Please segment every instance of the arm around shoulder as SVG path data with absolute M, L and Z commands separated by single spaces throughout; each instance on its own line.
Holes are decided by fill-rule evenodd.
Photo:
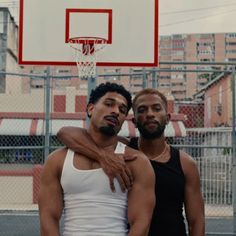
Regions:
M 86 129 L 84 129 L 77 127 L 70 126 L 66 126 L 61 128 L 57 134 L 58 139 L 69 148 L 76 152 L 85 156 L 100 163 L 102 168 L 109 178 L 110 184 L 112 191 L 115 191 L 114 183 L 113 180 L 116 176 L 123 190 L 129 188 L 132 184 L 132 176 L 130 176 L 130 173 L 125 164 L 125 160 L 123 159 L 132 160 L 136 157 L 124 157 L 118 158 L 118 155 L 116 155 L 112 152 L 108 152 L 103 148 L 98 147 L 92 138 L 88 133 Z M 128 143 L 128 140 L 120 137 L 121 141 Z

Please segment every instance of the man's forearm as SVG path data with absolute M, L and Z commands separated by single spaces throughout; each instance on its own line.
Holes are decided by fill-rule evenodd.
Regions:
M 130 228 L 128 236 L 147 236 L 149 231 L 149 226 L 148 222 L 146 225 L 145 222 L 137 222 L 133 224 L 132 224 Z
M 54 220 L 44 220 L 41 224 L 41 228 L 40 226 L 41 232 L 41 236 L 60 236 L 60 231 L 59 222 L 57 222 Z
M 83 155 L 88 157 L 96 161 L 103 157 L 103 150 L 100 150 L 99 148 L 88 134 L 86 130 L 84 129 L 73 127 L 64 127 L 62 128 L 61 128 L 57 135 L 58 139 L 66 146 L 76 152 Z
M 203 222 L 201 222 L 199 223 L 194 224 L 191 226 L 189 226 L 189 236 L 204 236 L 205 234 L 205 227 Z

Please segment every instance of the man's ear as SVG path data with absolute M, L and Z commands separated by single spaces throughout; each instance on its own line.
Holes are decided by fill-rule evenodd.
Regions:
M 132 122 L 135 126 L 137 129 L 136 120 L 134 116 L 131 120 L 132 120 Z
M 90 119 L 91 118 L 93 109 L 94 109 L 94 104 L 90 103 L 86 106 L 88 107 L 86 109 L 87 115 Z

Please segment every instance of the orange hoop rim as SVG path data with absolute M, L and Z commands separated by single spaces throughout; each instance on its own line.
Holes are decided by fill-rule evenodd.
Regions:
M 69 43 L 74 44 L 92 44 L 90 45 L 97 44 L 107 44 L 108 40 L 104 38 L 100 37 L 89 37 L 91 36 L 87 37 L 88 36 L 84 37 L 84 36 L 82 37 L 74 37 L 69 39 Z

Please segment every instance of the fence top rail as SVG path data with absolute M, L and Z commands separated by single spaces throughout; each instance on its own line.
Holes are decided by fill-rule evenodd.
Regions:
M 158 63 L 163 65 L 168 64 L 176 64 L 180 65 L 178 64 L 185 65 L 229 65 L 236 66 L 236 63 L 234 62 L 222 62 L 224 61 L 220 62 L 199 62 L 195 61 L 194 63 L 194 61 L 190 62 L 186 61 L 180 61 L 176 62 L 172 61 L 161 61 Z
M 230 127 L 212 127 L 206 128 L 208 127 L 204 127 L 200 128 L 186 128 L 186 132 L 188 133 L 189 132 L 207 133 L 207 132 L 212 133 L 228 132 L 232 132 L 232 129 L 234 128 Z

